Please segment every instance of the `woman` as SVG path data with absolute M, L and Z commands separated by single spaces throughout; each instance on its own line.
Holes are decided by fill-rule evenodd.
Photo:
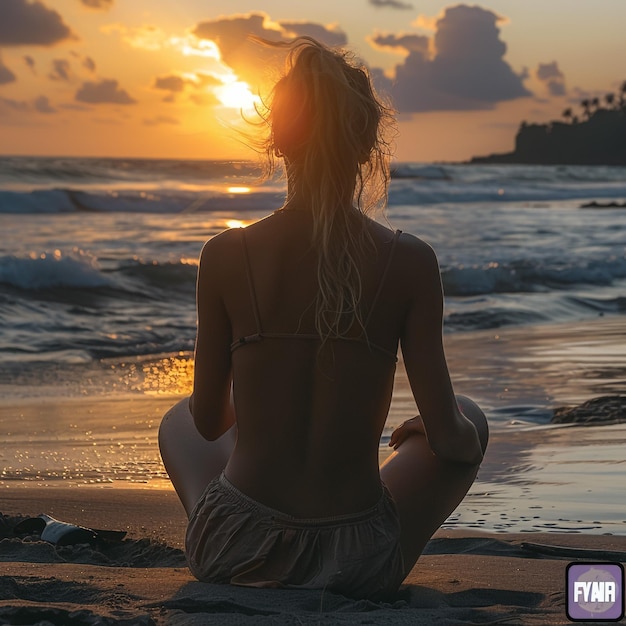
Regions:
M 207 242 L 200 258 L 197 291 L 198 323 L 193 394 L 165 415 L 159 437 L 164 464 L 189 516 L 186 547 L 191 572 L 203 581 L 255 586 L 325 588 L 354 597 L 382 598 L 397 590 L 433 533 L 459 504 L 474 480 L 487 440 L 487 423 L 481 410 L 470 399 L 454 396 L 443 350 L 441 333 L 443 302 L 438 264 L 432 249 L 414 236 L 391 231 L 363 214 L 387 195 L 388 161 L 384 136 L 391 116 L 375 95 L 366 72 L 352 63 L 345 53 L 331 51 L 308 37 L 289 43 L 288 72 L 276 85 L 266 121 L 270 130 L 266 146 L 271 166 L 275 155 L 284 159 L 289 189 L 284 207 L 245 229 L 229 229 Z M 420 414 L 393 431 L 390 444 L 396 449 L 382 467 L 378 466 L 378 445 L 390 405 L 398 342 Z

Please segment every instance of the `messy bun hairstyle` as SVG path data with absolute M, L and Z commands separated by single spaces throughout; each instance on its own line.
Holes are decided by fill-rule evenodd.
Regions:
M 360 306 L 362 291 L 361 269 L 367 253 L 375 251 L 365 216 L 386 203 L 389 179 L 390 133 L 395 123 L 391 109 L 376 95 L 367 70 L 346 51 L 330 49 L 310 37 L 300 37 L 290 42 L 261 42 L 266 45 L 287 49 L 286 73 L 276 84 L 260 116 L 268 131 L 260 145 L 266 162 L 266 175 L 271 176 L 275 171 L 277 158 L 285 158 L 289 185 L 286 206 L 310 211 L 313 218 L 312 244 L 318 254 L 317 274 L 319 287 L 315 305 L 315 328 L 323 340 L 345 336 L 355 322 L 364 330 L 363 315 Z M 299 201 L 307 206 L 295 206 L 295 195 Z

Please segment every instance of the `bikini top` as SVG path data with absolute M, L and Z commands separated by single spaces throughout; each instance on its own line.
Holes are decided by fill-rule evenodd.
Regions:
M 230 344 L 231 352 L 248 344 L 258 342 L 264 339 L 290 339 L 319 341 L 321 337 L 317 334 L 270 332 L 263 331 L 252 274 L 250 261 L 245 234 L 245 228 L 241 228 L 241 239 L 246 270 L 247 279 L 256 327 L 255 333 L 237 339 Z M 367 339 L 366 331 L 387 276 L 401 231 L 397 230 L 394 235 L 386 264 L 365 322 L 362 334 L 357 337 L 342 336 L 338 337 L 331 337 L 331 339 L 345 341 L 356 341 L 362 343 L 397 362 L 397 354 Z

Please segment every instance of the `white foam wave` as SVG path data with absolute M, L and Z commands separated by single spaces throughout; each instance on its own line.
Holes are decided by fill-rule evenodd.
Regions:
M 12 255 L 0 257 L 0 283 L 26 290 L 37 290 L 62 287 L 76 288 L 108 286 L 109 282 L 101 272 L 95 258 L 82 250 L 76 249 L 67 255 L 58 250 L 49 253 L 45 252 L 37 254 L 33 253 L 27 257 L 20 258 Z

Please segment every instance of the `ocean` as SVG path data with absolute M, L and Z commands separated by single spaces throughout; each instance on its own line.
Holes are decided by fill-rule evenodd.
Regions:
M 0 157 L 0 396 L 4 407 L 0 422 L 6 444 L 0 454 L 3 467 L 0 486 L 60 481 L 106 485 L 116 482 L 167 485 L 155 442 L 160 414 L 175 397 L 190 391 L 195 330 L 195 281 L 198 257 L 205 241 L 226 228 L 247 225 L 282 205 L 285 181 L 258 182 L 258 170 L 247 162 L 84 158 Z M 617 485 L 580 505 L 577 484 L 566 485 L 531 472 L 547 462 L 532 455 L 550 442 L 549 454 L 568 457 L 558 467 L 571 468 L 574 447 L 584 480 L 623 470 L 623 452 L 607 426 L 602 437 L 602 465 L 588 456 L 595 447 L 575 448 L 583 439 L 561 437 L 554 429 L 543 430 L 532 449 L 509 447 L 506 437 L 527 428 L 547 428 L 554 405 L 625 390 L 624 342 L 626 314 L 626 206 L 626 167 L 480 165 L 396 163 L 386 212 L 377 219 L 425 239 L 438 253 L 446 298 L 445 341 L 456 390 L 475 397 L 488 413 L 492 430 L 506 435 L 480 472 L 484 481 L 468 496 L 469 508 L 451 524 L 510 529 L 522 527 L 505 503 L 538 496 L 546 528 L 603 529 L 624 522 L 623 511 L 615 499 Z M 382 455 L 393 427 L 416 412 L 401 359 L 392 404 L 381 442 Z M 485 508 L 501 506 L 499 525 L 484 523 Z M 604 513 L 595 527 L 584 511 L 586 505 Z M 550 501 L 562 500 L 552 515 Z M 533 511 L 525 511 L 529 527 Z M 535 495 L 543 483 L 544 496 Z M 569 526 L 558 520 L 566 514 Z

